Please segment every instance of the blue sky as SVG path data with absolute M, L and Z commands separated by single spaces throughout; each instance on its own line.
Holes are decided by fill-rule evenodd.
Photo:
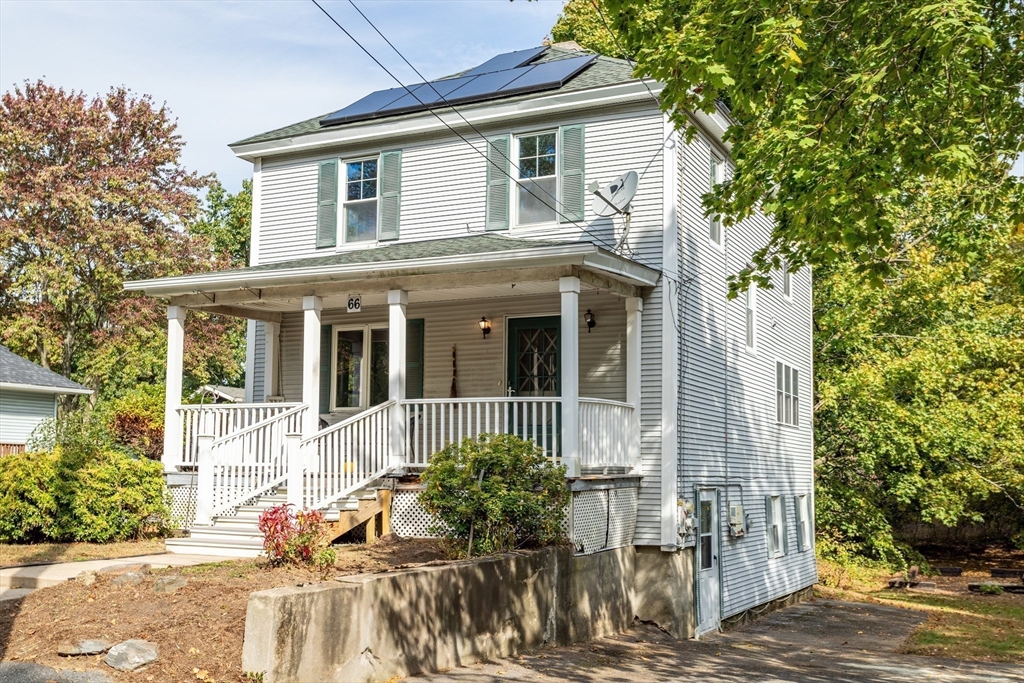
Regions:
M 246 136 L 339 109 L 369 92 L 395 84 L 308 0 L 187 1 L 102 1 L 0 0 L 0 85 L 5 92 L 18 83 L 43 77 L 52 84 L 93 94 L 105 93 L 112 85 L 123 85 L 169 105 L 185 141 L 184 162 L 192 171 L 215 172 L 232 192 L 251 174 L 251 165 L 234 157 L 226 145 Z M 539 45 L 559 14 L 563 0 L 446 0 L 355 0 L 357 5 L 427 78 L 436 78 L 480 63 L 497 53 Z M 325 0 L 322 4 L 406 84 L 420 80 L 345 1 Z

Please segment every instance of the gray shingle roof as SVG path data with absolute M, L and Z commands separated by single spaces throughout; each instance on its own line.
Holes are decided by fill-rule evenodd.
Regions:
M 599 56 L 592 64 L 560 88 L 537 93 L 501 98 L 501 102 L 512 102 L 525 100 L 558 92 L 570 92 L 603 87 L 636 80 L 632 74 L 632 67 L 624 60 L 603 56 Z M 322 131 L 320 120 L 332 112 L 326 112 L 310 119 L 246 138 L 232 144 L 232 146 L 289 138 Z M 552 46 L 536 63 L 541 63 L 581 56 L 581 52 Z M 489 100 L 484 102 L 463 105 L 459 105 L 459 111 L 468 111 L 493 104 L 497 100 Z M 389 121 L 398 121 L 423 116 L 424 111 L 419 111 L 385 118 Z M 330 126 L 332 130 L 354 125 L 365 124 L 365 120 L 353 123 Z M 465 72 L 460 72 L 445 78 L 457 77 Z M 441 111 L 447 108 L 436 108 Z
M 90 390 L 85 387 L 62 376 L 15 354 L 4 346 L 0 345 L 0 383 L 20 384 L 51 388 L 56 393 L 67 393 L 58 390 L 62 389 L 74 393 Z
M 272 263 L 238 269 L 229 272 L 245 273 L 319 266 L 368 264 L 416 259 L 472 255 L 542 247 L 563 246 L 566 242 L 518 239 L 496 235 L 472 235 L 463 237 L 401 243 L 374 248 L 334 253 L 329 255 Z

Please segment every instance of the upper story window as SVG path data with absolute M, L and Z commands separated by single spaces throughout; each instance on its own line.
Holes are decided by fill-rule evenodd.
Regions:
M 784 260 L 782 266 L 783 293 L 785 297 L 790 298 L 792 297 L 792 275 L 788 261 Z
M 378 174 L 378 158 L 357 161 L 347 162 L 345 166 L 344 212 L 343 241 L 347 243 L 377 240 L 378 190 L 377 178 Z
M 797 369 L 777 361 L 776 366 L 777 394 L 777 423 L 793 426 L 799 426 L 799 374 Z
M 745 299 L 746 327 L 746 345 L 749 350 L 755 350 L 757 341 L 756 334 L 756 308 L 757 286 L 753 283 L 747 287 Z
M 516 138 L 518 175 L 516 206 L 516 224 L 521 225 L 554 222 L 557 217 L 556 207 L 557 201 L 557 133 L 553 131 L 538 134 L 524 135 Z
M 786 536 L 785 508 L 783 496 L 766 496 L 766 524 L 768 551 L 769 557 L 780 557 L 785 555 L 787 551 Z
M 719 246 L 723 246 L 723 233 L 721 219 L 719 215 L 716 214 L 709 217 L 709 239 L 715 244 Z M 713 190 L 715 186 L 721 182 L 721 178 L 723 162 L 712 153 L 710 157 L 709 177 L 710 183 L 710 188 Z

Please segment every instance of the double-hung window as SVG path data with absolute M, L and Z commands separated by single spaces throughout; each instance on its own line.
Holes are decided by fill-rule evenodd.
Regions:
M 777 496 L 766 496 L 765 502 L 766 524 L 768 554 L 770 558 L 780 557 L 787 553 L 786 527 L 784 497 L 776 495 Z
M 757 341 L 756 330 L 756 308 L 757 286 L 752 283 L 747 287 L 745 298 L 745 311 L 746 345 L 749 350 L 755 350 Z
M 345 243 L 377 240 L 378 210 L 378 158 L 361 160 L 345 162 L 345 169 L 343 234 Z
M 776 364 L 777 402 L 777 423 L 794 426 L 799 426 L 799 374 L 797 369 L 787 365 L 779 360 Z
M 517 169 L 516 224 L 521 225 L 554 222 L 557 216 L 557 133 L 552 131 L 536 134 L 522 135 L 517 137 Z
M 809 497 L 806 493 L 795 497 L 797 523 L 796 527 L 798 547 L 798 550 L 802 552 L 808 550 L 812 547 L 812 540 L 811 519 L 809 503 Z
M 783 294 L 787 299 L 792 297 L 792 274 L 789 263 L 788 261 L 784 260 L 782 266 Z
M 723 233 L 721 219 L 720 215 L 714 214 L 709 217 L 709 237 L 712 243 L 718 246 L 723 246 Z M 714 190 L 715 186 L 721 182 L 722 162 L 712 153 L 710 160 L 709 175 L 710 185 L 710 189 Z

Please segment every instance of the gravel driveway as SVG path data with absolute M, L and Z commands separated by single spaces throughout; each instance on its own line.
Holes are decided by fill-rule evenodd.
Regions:
M 423 676 L 412 679 L 436 682 L 469 683 L 516 680 L 607 681 L 621 682 L 686 681 L 914 681 L 998 683 L 1005 681 L 1024 682 L 1024 671 L 1019 665 L 980 663 L 894 653 L 901 643 L 926 618 L 922 612 L 866 603 L 815 600 L 781 610 L 724 634 L 714 634 L 697 641 L 677 641 L 650 625 L 639 625 L 625 634 L 565 648 L 539 650 L 512 660 L 471 666 L 446 673 Z

